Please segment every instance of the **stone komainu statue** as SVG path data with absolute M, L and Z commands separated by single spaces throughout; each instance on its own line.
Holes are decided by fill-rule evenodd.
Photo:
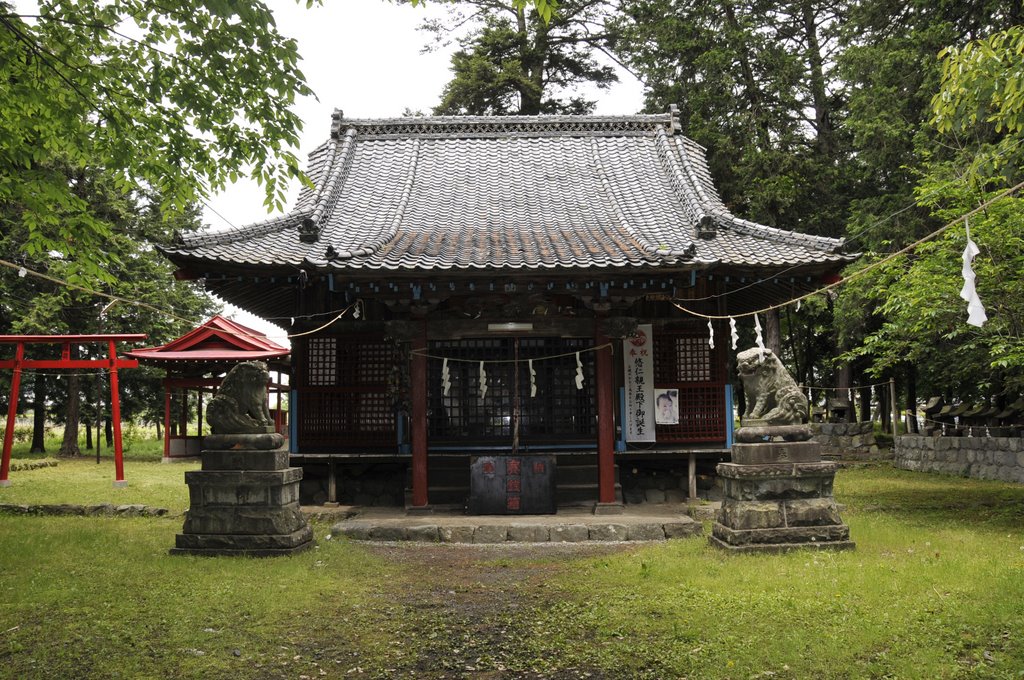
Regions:
M 743 384 L 746 403 L 744 419 L 763 420 L 769 425 L 795 425 L 807 421 L 808 400 L 775 354 L 767 349 L 752 348 L 741 352 L 737 356 L 737 366 L 739 375 Z
M 269 380 L 269 371 L 263 362 L 242 362 L 233 367 L 226 375 L 217 394 L 208 405 L 206 415 L 212 434 L 259 434 L 267 432 L 267 427 L 272 425 L 267 402 L 267 387 Z

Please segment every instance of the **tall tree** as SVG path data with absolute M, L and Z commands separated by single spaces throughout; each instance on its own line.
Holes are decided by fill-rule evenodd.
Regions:
M 647 110 L 660 111 L 677 102 L 685 132 L 708 149 L 709 163 L 724 200 L 738 214 L 774 226 L 821 234 L 840 235 L 845 221 L 845 197 L 838 181 L 850 152 L 840 129 L 845 92 L 833 69 L 839 24 L 844 12 L 842 3 L 817 0 L 766 2 L 759 0 L 728 0 L 723 3 L 706 0 L 641 0 L 622 4 L 622 14 L 614 26 L 622 33 L 615 50 L 647 85 Z
M 433 110 L 436 115 L 470 114 L 474 115 L 543 114 L 566 113 L 582 114 L 592 111 L 594 104 L 577 91 L 578 86 L 591 84 L 603 89 L 617 80 L 614 68 L 596 61 L 595 51 L 602 49 L 611 39 L 604 25 L 606 2 L 602 0 L 568 0 L 559 4 L 555 15 L 547 17 L 536 8 L 511 1 L 458 0 L 447 21 L 428 22 L 425 26 L 439 43 L 456 37 L 461 47 L 452 57 L 453 78 L 444 88 L 440 104 Z M 473 13 L 467 19 L 462 12 L 467 10 Z
M 301 122 L 290 108 L 298 96 L 312 94 L 297 66 L 299 58 L 296 42 L 278 32 L 270 9 L 263 1 L 229 2 L 222 0 L 117 0 L 72 2 L 41 0 L 34 14 L 18 14 L 11 3 L 0 0 L 0 139 L 0 205 L 16 205 L 25 228 L 21 251 L 33 258 L 55 250 L 75 265 L 71 276 L 107 277 L 105 241 L 111 234 L 111 224 L 95 214 L 67 180 L 66 167 L 77 173 L 101 167 L 122 194 L 145 186 L 156 191 L 164 208 L 182 209 L 241 175 L 250 175 L 265 187 L 268 207 L 282 208 L 286 181 L 300 174 L 298 161 L 289 149 L 297 145 Z

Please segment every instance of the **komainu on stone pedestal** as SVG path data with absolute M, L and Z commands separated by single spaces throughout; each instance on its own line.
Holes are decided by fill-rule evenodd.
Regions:
M 313 546 L 313 534 L 299 505 L 299 485 L 302 478 L 302 468 L 289 467 L 289 452 L 282 447 L 283 437 L 262 423 L 269 423 L 265 399 L 266 384 L 269 377 L 263 364 L 248 362 L 235 366 L 225 379 L 224 386 L 235 385 L 225 396 L 223 388 L 214 401 L 221 400 L 215 409 L 211 402 L 208 419 L 215 433 L 205 438 L 202 454 L 202 470 L 184 473 L 190 494 L 190 505 L 181 534 L 177 535 L 172 554 L 268 556 L 293 554 Z
M 842 522 L 833 495 L 833 485 L 837 464 L 821 460 L 820 444 L 810 441 L 811 431 L 806 424 L 807 400 L 775 355 L 768 350 L 753 348 L 738 354 L 738 369 L 743 382 L 747 406 L 732 449 L 732 462 L 719 464 L 716 469 L 723 482 L 723 501 L 709 540 L 715 546 L 737 552 L 778 552 L 801 548 L 826 549 L 850 549 L 856 546 L 849 538 L 849 527 Z
M 255 434 L 270 433 L 274 432 L 267 401 L 267 385 L 269 381 L 269 372 L 265 363 L 259 362 L 243 362 L 236 365 L 227 373 L 216 394 L 207 407 L 207 419 L 213 434 Z

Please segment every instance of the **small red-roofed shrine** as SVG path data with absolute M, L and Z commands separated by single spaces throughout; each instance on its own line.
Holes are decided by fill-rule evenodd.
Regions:
M 21 374 L 24 369 L 76 369 L 105 368 L 109 370 L 111 387 L 111 408 L 115 458 L 115 486 L 127 485 L 124 474 L 118 379 L 118 369 L 138 367 L 138 360 L 117 358 L 116 343 L 120 341 L 139 341 L 147 338 L 147 334 L 91 334 L 87 335 L 0 335 L 0 344 L 15 344 L 15 355 L 13 359 L 0 360 L 0 369 L 13 369 L 10 397 L 0 465 L 0 486 L 10 486 L 8 478 L 13 441 Z M 26 344 L 58 344 L 62 347 L 60 359 L 25 359 L 25 348 Z M 71 345 L 106 343 L 108 348 L 108 358 L 81 359 L 72 357 Z
M 202 436 L 203 393 L 208 392 L 214 393 L 222 381 L 221 375 L 238 363 L 246 361 L 263 361 L 278 374 L 277 380 L 267 387 L 277 389 L 278 407 L 272 410 L 277 431 L 281 433 L 286 426 L 280 406 L 280 394 L 284 388 L 281 383 L 281 373 L 287 369 L 290 349 L 273 342 L 265 334 L 226 318 L 216 315 L 198 327 L 163 346 L 133 350 L 127 354 L 145 364 L 165 368 L 166 376 L 163 382 L 165 398 L 163 462 L 199 456 Z M 198 429 L 194 435 L 188 435 L 188 393 L 193 390 L 198 393 L 197 405 Z M 178 408 L 171 408 L 176 400 Z

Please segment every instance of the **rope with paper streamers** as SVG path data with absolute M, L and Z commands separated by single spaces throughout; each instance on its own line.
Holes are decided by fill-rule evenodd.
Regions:
M 701 313 L 687 308 L 675 300 L 670 301 L 676 308 L 694 317 L 712 320 L 730 320 L 752 316 L 783 308 L 836 288 L 865 275 L 869 272 L 915 249 L 919 246 L 939 236 L 962 222 L 966 223 L 973 216 L 984 211 L 992 204 L 1021 190 L 1024 186 L 1024 182 L 1020 182 L 1012 187 L 1005 189 L 977 206 L 977 207 L 949 222 L 938 229 L 897 251 L 850 274 L 844 278 L 783 302 L 748 312 L 718 315 Z M 966 262 L 966 250 L 965 253 L 965 276 L 970 264 Z
M 451 385 L 449 362 L 475 363 L 479 365 L 478 382 L 480 400 L 485 399 L 488 390 L 486 364 L 506 364 L 511 363 L 518 364 L 523 363 L 527 364 L 530 380 L 530 398 L 536 397 L 537 391 L 535 361 L 541 362 L 549 360 L 575 356 L 575 372 L 574 381 L 577 390 L 582 390 L 585 379 L 581 354 L 585 352 L 595 352 L 609 347 L 614 353 L 614 345 L 610 342 L 581 350 L 525 359 L 518 358 L 512 359 L 491 359 L 485 360 L 454 357 L 432 354 L 423 349 L 413 349 L 409 354 L 442 361 L 441 381 L 443 396 L 449 396 Z
M 412 355 L 441 360 L 445 362 L 459 362 L 479 364 L 527 363 L 531 366 L 533 361 L 543 361 L 574 356 L 578 358 L 579 354 L 586 352 L 595 352 L 610 347 L 614 353 L 614 344 L 610 342 L 580 350 L 576 350 L 568 352 L 537 357 L 530 359 L 488 359 L 484 360 L 458 357 L 447 357 L 443 355 L 433 354 L 423 348 L 410 350 Z

